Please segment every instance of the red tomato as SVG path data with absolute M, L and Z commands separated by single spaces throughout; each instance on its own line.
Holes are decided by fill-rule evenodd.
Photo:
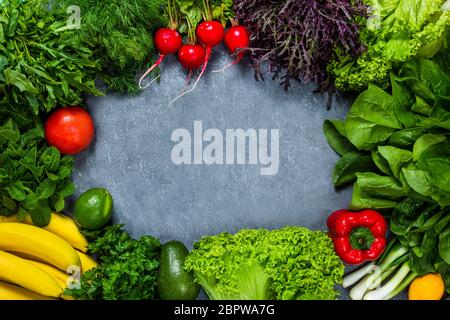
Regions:
M 87 148 L 92 141 L 94 134 L 94 123 L 89 113 L 81 107 L 75 106 L 60 108 L 51 114 L 45 124 L 45 134 L 47 142 L 58 149 L 63 154 L 73 155 L 80 152 Z

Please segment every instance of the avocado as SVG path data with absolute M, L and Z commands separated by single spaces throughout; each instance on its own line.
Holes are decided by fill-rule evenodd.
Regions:
M 184 270 L 184 262 L 189 252 L 185 245 L 179 241 L 172 241 L 162 244 L 160 256 L 160 265 L 158 283 L 159 297 L 164 300 L 194 300 L 198 295 L 200 288 L 198 284 L 194 282 L 194 278 L 193 274 Z

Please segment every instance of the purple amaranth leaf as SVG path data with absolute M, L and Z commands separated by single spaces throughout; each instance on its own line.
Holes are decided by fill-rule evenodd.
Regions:
M 321 90 L 327 89 L 332 81 L 326 70 L 328 64 L 338 51 L 353 56 L 359 55 L 365 49 L 359 40 L 358 32 L 362 18 L 367 16 L 368 9 L 361 0 L 234 0 L 234 9 L 240 22 L 249 29 L 251 36 L 249 55 L 250 64 L 254 67 L 256 79 L 264 79 L 261 67 L 266 62 L 268 72 L 272 74 L 273 79 L 279 78 L 284 88 L 288 89 L 291 80 L 297 80 L 305 83 L 316 82 Z

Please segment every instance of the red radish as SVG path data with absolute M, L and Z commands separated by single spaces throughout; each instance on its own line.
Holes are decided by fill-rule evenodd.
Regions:
M 186 44 L 179 49 L 178 54 L 178 58 L 183 67 L 189 70 L 196 69 L 202 66 L 204 62 L 205 58 L 205 49 L 201 45 L 197 44 L 194 45 Z
M 205 21 L 199 24 L 196 31 L 197 38 L 205 45 L 207 51 L 210 51 L 223 40 L 224 36 L 224 29 L 221 23 L 213 20 L 214 21 Z
M 203 75 L 205 71 L 211 54 L 212 48 L 216 46 L 223 40 L 224 36 L 224 29 L 221 23 L 217 21 L 212 20 L 210 21 L 204 21 L 198 25 L 196 31 L 196 35 L 200 42 L 204 45 L 206 50 L 205 55 L 204 61 L 201 72 L 199 76 L 194 84 L 192 88 L 186 91 L 171 101 L 172 103 L 179 98 L 188 93 L 194 90 L 199 81 Z
M 233 54 L 239 49 L 244 49 L 248 47 L 250 42 L 248 30 L 243 26 L 239 25 L 235 25 L 228 29 L 225 34 L 224 41 L 231 54 Z M 238 58 L 234 61 L 238 62 L 242 59 L 244 55 L 244 51 L 238 52 Z
M 139 86 L 141 89 L 146 88 L 141 85 L 142 80 L 161 63 L 164 59 L 166 55 L 172 54 L 178 51 L 182 44 L 182 38 L 180 34 L 177 30 L 169 28 L 159 28 L 156 33 L 154 39 L 155 45 L 159 53 L 159 57 L 157 61 L 143 74 L 139 81 Z
M 237 54 L 237 58 L 219 70 L 215 70 L 212 72 L 222 72 L 229 67 L 240 62 L 245 54 L 245 48 L 248 48 L 250 41 L 249 33 L 247 29 L 243 26 L 237 25 L 235 23 L 232 19 L 233 26 L 227 30 L 225 34 L 224 41 L 231 54 Z

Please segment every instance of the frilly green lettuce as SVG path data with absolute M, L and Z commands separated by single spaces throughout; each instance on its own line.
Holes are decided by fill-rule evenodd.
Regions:
M 328 71 L 334 76 L 336 88 L 342 91 L 360 91 L 366 89 L 369 83 L 373 83 L 385 89 L 389 86 L 389 74 L 391 70 L 415 57 L 424 58 L 431 58 L 444 47 L 448 47 L 450 23 L 450 15 L 449 6 L 445 0 L 389 0 L 385 1 L 373 0 L 367 0 L 371 8 L 371 16 L 367 20 L 367 29 L 362 32 L 360 36 L 362 42 L 366 44 L 367 50 L 356 59 L 343 55 L 338 54 L 336 60 L 328 66 Z
M 300 227 L 286 227 L 282 229 L 270 231 L 263 229 L 256 230 L 244 229 L 233 235 L 229 233 L 223 233 L 213 236 L 204 237 L 194 245 L 194 250 L 190 253 L 185 262 L 185 269 L 194 273 L 196 281 L 201 284 L 210 299 L 219 300 L 227 299 L 236 300 L 251 300 L 274 299 L 292 300 L 299 299 L 337 299 L 338 293 L 333 286 L 341 282 L 344 270 L 344 266 L 334 252 L 332 241 L 325 233 Z

